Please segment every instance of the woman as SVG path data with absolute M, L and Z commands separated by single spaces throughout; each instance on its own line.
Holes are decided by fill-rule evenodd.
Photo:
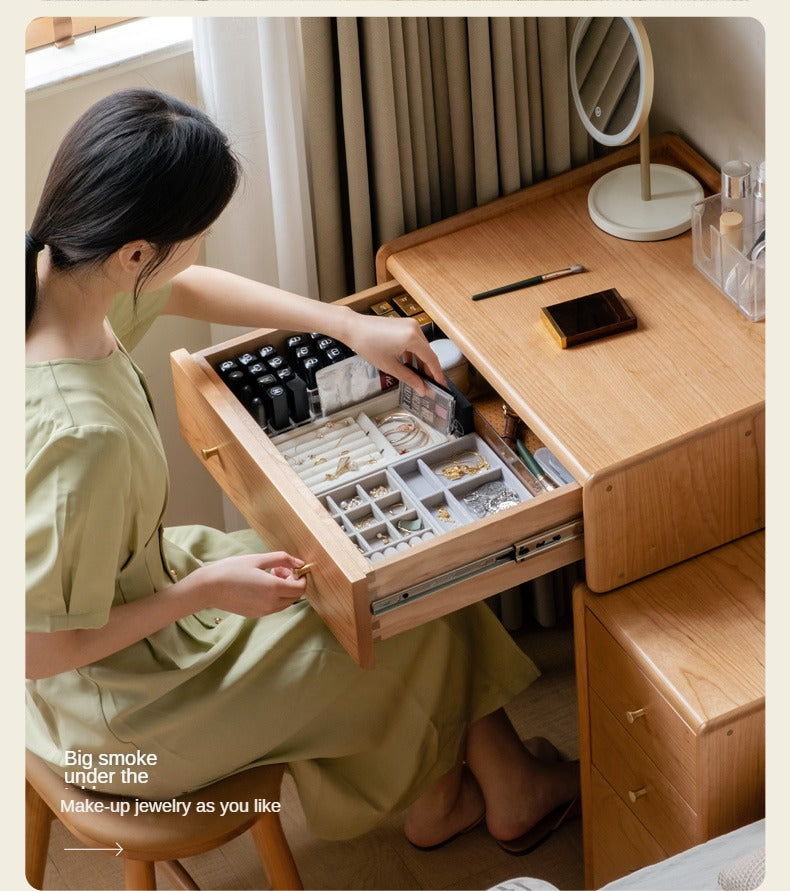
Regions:
M 485 817 L 490 831 L 499 841 L 513 840 L 578 793 L 577 767 L 559 762 L 550 744 L 536 758 L 519 742 L 501 707 L 539 674 L 482 605 L 379 644 L 375 671 L 360 671 L 303 598 L 306 582 L 293 574 L 303 561 L 296 555 L 267 551 L 251 533 L 224 534 L 204 527 L 161 528 L 167 493 L 167 470 L 144 379 L 127 352 L 160 312 L 248 326 L 322 331 L 347 344 L 378 367 L 421 387 L 402 358 L 417 356 L 436 378 L 442 373 L 416 322 L 364 316 L 195 264 L 202 237 L 235 192 L 240 169 L 225 137 L 205 115 L 171 97 L 149 90 L 127 90 L 98 101 L 73 125 L 56 154 L 26 241 L 27 627 L 27 745 L 63 776 L 76 765 L 98 764 L 100 755 L 142 754 L 152 766 L 144 783 L 123 782 L 117 770 L 99 789 L 154 799 L 178 795 L 255 764 L 288 761 L 313 832 L 331 839 L 362 833 L 393 810 L 409 807 L 405 828 L 410 841 L 424 848 L 443 842 Z

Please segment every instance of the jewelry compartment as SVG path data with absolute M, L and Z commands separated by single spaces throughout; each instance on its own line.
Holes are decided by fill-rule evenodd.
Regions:
M 334 488 L 339 481 L 346 483 L 389 465 L 404 454 L 418 453 L 447 441 L 447 437 L 398 404 L 398 392 L 396 388 L 374 398 L 271 437 L 272 442 L 313 492 L 318 495 Z
M 313 492 L 281 447 L 308 447 L 309 440 L 297 441 L 311 424 L 320 425 L 345 417 L 359 418 L 360 405 L 269 438 L 215 370 L 219 362 L 278 339 L 285 340 L 291 333 L 260 330 L 192 354 L 180 349 L 171 356 L 181 434 L 226 494 L 269 547 L 286 550 L 312 564 L 306 595 L 350 654 L 363 666 L 373 665 L 373 640 L 387 637 L 583 557 L 580 487 L 574 482 L 551 492 L 531 492 L 526 468 L 479 413 L 475 413 L 475 433 L 426 446 L 384 463 L 356 468 L 361 473 L 321 481 L 321 492 Z M 520 502 L 476 520 L 460 500 L 492 473 L 519 491 Z M 451 459 L 471 444 L 489 466 L 452 481 L 430 467 Z M 399 291 L 397 284 L 376 287 L 349 304 L 364 308 Z M 388 391 L 370 401 L 390 408 L 397 403 L 397 392 Z M 338 468 L 328 460 L 314 469 L 334 474 Z

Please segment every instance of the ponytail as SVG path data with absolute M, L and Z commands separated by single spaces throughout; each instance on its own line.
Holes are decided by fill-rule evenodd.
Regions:
M 26 302 L 26 317 L 25 330 L 28 330 L 33 318 L 37 304 L 37 290 L 38 286 L 37 269 L 38 254 L 43 250 L 44 244 L 33 236 L 30 231 L 26 231 L 25 272 Z

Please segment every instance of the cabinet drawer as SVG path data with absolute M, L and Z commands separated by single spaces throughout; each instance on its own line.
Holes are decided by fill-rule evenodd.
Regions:
M 291 333 L 261 330 L 193 354 L 180 350 L 171 355 L 177 408 L 182 435 L 250 525 L 271 548 L 284 549 L 313 564 L 306 595 L 340 641 L 361 666 L 373 666 L 373 643 L 583 557 L 581 488 L 573 482 L 476 521 L 469 522 L 373 563 L 364 557 L 321 500 L 308 487 L 214 370 L 220 361 L 266 344 L 281 342 Z M 360 311 L 403 289 L 389 283 L 342 302 Z
M 630 657 L 590 612 L 586 610 L 587 664 L 590 688 L 600 697 L 626 735 L 635 741 L 686 801 L 695 802 L 696 745 L 694 732 L 681 718 L 658 689 L 634 663 Z
M 633 739 L 627 733 L 595 693 L 590 693 L 591 758 L 593 764 L 631 812 L 670 855 L 689 847 L 695 841 L 696 813 Z
M 616 793 L 594 767 L 591 773 L 591 786 L 592 792 L 590 825 L 592 829 L 591 835 L 592 865 L 591 887 L 597 888 L 624 875 L 665 859 L 668 855 L 642 824 L 625 806 Z

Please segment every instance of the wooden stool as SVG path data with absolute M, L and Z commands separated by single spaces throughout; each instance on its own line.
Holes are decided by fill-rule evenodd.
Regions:
M 67 784 L 42 760 L 28 751 L 26 757 L 26 875 L 31 886 L 41 890 L 48 849 L 51 819 L 56 818 L 77 838 L 89 847 L 113 849 L 108 852 L 124 860 L 125 889 L 156 889 L 155 863 L 159 864 L 177 888 L 194 889 L 198 887 L 178 860 L 214 849 L 249 829 L 272 889 L 302 889 L 302 884 L 277 812 L 255 813 L 255 800 L 279 801 L 284 765 L 278 764 L 249 769 L 177 800 L 192 803 L 188 813 L 147 813 L 134 815 L 134 798 L 90 792 Z M 75 802 L 79 807 L 100 802 L 131 803 L 132 810 L 124 814 L 113 811 L 95 812 L 66 811 L 62 803 Z M 219 802 L 243 802 L 249 804 L 249 812 L 221 814 Z M 215 802 L 215 813 L 197 812 L 197 802 Z M 117 844 L 123 849 L 116 854 Z

